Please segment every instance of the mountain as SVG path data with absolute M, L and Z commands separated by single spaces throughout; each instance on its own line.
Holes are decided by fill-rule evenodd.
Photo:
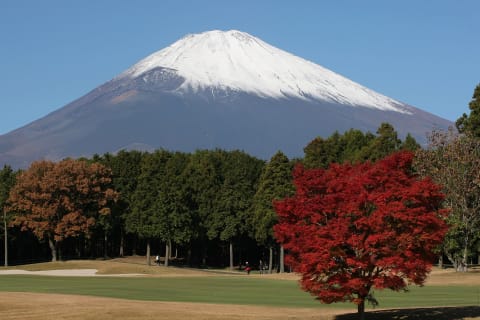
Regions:
M 151 150 L 160 148 L 190 152 L 199 149 L 241 149 L 253 155 L 266 159 L 280 149 L 291 157 L 303 155 L 303 148 L 316 136 L 328 136 L 336 130 L 342 132 L 351 128 L 375 132 L 382 121 L 392 123 L 401 136 L 411 133 L 419 142 L 426 142 L 426 133 L 435 128 L 447 128 L 451 122 L 375 92 L 325 68 L 272 46 L 249 34 L 234 30 L 224 32 L 216 30 L 187 36 L 140 61 L 116 77 L 69 104 L 21 128 L 0 136 L 0 164 L 7 163 L 15 167 L 26 167 L 31 162 L 38 159 L 58 160 L 67 157 L 88 156 L 127 149 Z

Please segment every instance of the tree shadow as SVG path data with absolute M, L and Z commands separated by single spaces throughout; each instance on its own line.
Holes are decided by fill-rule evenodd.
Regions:
M 372 320 L 384 320 L 388 319 L 399 320 L 461 320 L 470 317 L 480 317 L 480 306 L 465 306 L 463 307 L 446 307 L 424 308 L 400 309 L 370 311 L 365 313 L 365 319 Z M 336 320 L 354 320 L 358 319 L 358 315 L 354 312 L 349 314 L 339 315 L 334 318 Z

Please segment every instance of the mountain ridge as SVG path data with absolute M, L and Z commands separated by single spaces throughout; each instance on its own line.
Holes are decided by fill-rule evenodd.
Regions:
M 330 78 L 322 79 L 338 90 L 324 93 L 328 98 L 320 100 L 309 94 L 297 95 L 279 90 L 279 95 L 260 94 L 229 83 L 190 85 L 196 76 L 187 73 L 181 65 L 165 64 L 156 60 L 154 64 L 149 55 L 117 76 L 63 107 L 27 125 L 0 136 L 0 164 L 5 163 L 17 167 L 27 167 L 31 161 L 42 159 L 59 160 L 65 157 L 91 156 L 95 153 L 115 152 L 127 148 L 150 150 L 161 148 L 177 151 L 191 152 L 200 149 L 220 148 L 225 149 L 240 149 L 259 157 L 267 159 L 280 149 L 290 157 L 300 157 L 305 146 L 317 136 L 328 136 L 336 130 L 342 132 L 351 128 L 375 132 L 381 122 L 390 122 L 403 137 L 409 132 L 421 143 L 426 142 L 426 133 L 435 128 L 445 128 L 453 124 L 449 121 L 376 93 L 358 84 L 341 92 L 341 85 L 355 83 L 345 78 L 338 84 Z M 346 95 L 350 92 L 371 95 L 372 105 L 354 105 L 345 101 L 358 101 L 358 96 L 351 98 Z M 245 72 L 254 77 L 258 76 L 258 68 L 250 63 L 244 66 Z M 275 73 L 274 64 L 270 61 L 264 79 Z M 292 76 L 286 83 L 292 85 L 299 79 L 298 85 L 303 84 L 301 76 Z M 209 61 L 198 67 L 197 73 L 208 71 Z M 314 83 L 304 90 L 299 87 L 301 92 L 308 93 L 311 88 L 324 88 Z M 303 66 L 305 60 L 287 53 Z M 239 76 L 234 84 L 243 84 L 245 76 Z M 271 51 L 283 56 L 282 50 L 272 47 Z M 220 74 L 226 70 L 218 60 L 218 67 Z M 178 41 L 194 39 L 199 35 L 191 35 Z M 146 61 L 152 62 L 142 69 L 137 68 Z M 240 31 L 228 31 L 223 34 L 227 36 Z M 253 85 L 257 82 L 249 78 L 247 85 Z M 295 65 L 288 67 L 284 62 L 283 68 L 293 70 Z M 227 52 L 222 54 L 232 57 L 236 55 Z M 344 95 L 344 99 L 333 99 L 339 95 Z M 389 105 L 374 106 L 381 102 Z M 194 60 L 197 65 L 204 60 Z M 170 46 L 153 54 L 167 50 Z M 240 62 L 231 63 L 240 66 Z

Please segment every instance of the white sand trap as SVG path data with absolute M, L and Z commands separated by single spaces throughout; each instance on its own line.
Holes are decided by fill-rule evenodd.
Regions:
M 128 274 L 96 274 L 97 269 L 66 269 L 56 270 L 34 271 L 29 271 L 17 269 L 12 269 L 10 270 L 0 270 L 0 275 L 32 275 L 55 276 L 63 276 L 86 277 L 96 276 L 105 277 L 123 277 L 140 276 L 144 276 L 141 274 L 136 274 L 132 273 Z
M 56 270 L 34 271 L 30 271 L 15 269 L 10 270 L 0 270 L 0 275 L 33 275 L 56 276 L 95 276 L 97 271 L 96 269 L 72 269 Z

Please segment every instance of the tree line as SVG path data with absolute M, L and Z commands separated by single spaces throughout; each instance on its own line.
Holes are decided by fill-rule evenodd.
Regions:
M 375 160 L 386 154 L 404 148 L 417 148 L 418 144 L 409 136 L 402 142 L 392 126 L 385 123 L 380 126 L 376 135 L 352 129 L 342 134 L 336 132 L 328 139 L 316 138 L 305 147 L 305 159 L 290 159 L 279 150 L 268 162 L 241 151 L 203 150 L 187 153 L 158 150 L 154 152 L 121 151 L 116 154 L 95 155 L 91 158 L 67 159 L 58 162 L 44 161 L 34 162 L 28 169 L 15 172 L 7 165 L 0 171 L 0 204 L 3 208 L 4 262 L 8 263 L 7 252 L 11 261 L 92 257 L 107 257 L 137 254 L 146 255 L 149 264 L 151 254 L 162 254 L 165 266 L 173 259 L 178 263 L 234 267 L 247 261 L 263 261 L 270 271 L 275 268 L 283 270 L 283 252 L 273 234 L 273 227 L 278 221 L 271 201 L 293 194 L 292 171 L 295 164 L 301 162 L 310 167 L 327 165 L 326 158 L 336 162 Z
M 271 269 L 283 270 L 283 251 L 273 232 L 273 226 L 279 222 L 272 202 L 293 195 L 292 170 L 299 162 L 306 168 L 328 168 L 331 163 L 361 163 L 367 161 L 373 163 L 396 151 L 403 150 L 416 151 L 413 167 L 419 175 L 430 178 L 442 185 L 447 196 L 444 205 L 450 209 L 449 220 L 450 228 L 439 255 L 444 255 L 458 267 L 465 267 L 478 246 L 480 221 L 478 210 L 480 200 L 478 157 L 479 100 L 480 90 L 477 85 L 470 107 L 470 115 L 463 115 L 456 123 L 461 134 L 432 132 L 429 146 L 423 150 L 409 134 L 401 141 L 393 127 L 387 123 L 382 123 L 375 134 L 354 129 L 342 133 L 336 132 L 327 138 L 316 137 L 304 149 L 304 157 L 300 159 L 289 159 L 280 151 L 266 162 L 242 151 L 204 150 L 188 153 L 159 150 L 153 152 L 121 151 L 116 154 L 97 155 L 87 159 L 67 159 L 56 163 L 47 161 L 34 162 L 27 170 L 14 172 L 7 164 L 0 172 L 0 205 L 3 210 L 3 223 L 0 230 L 4 236 L 3 263 L 60 258 L 111 257 L 137 254 L 146 255 L 149 264 L 151 254 L 162 254 L 165 266 L 172 262 L 198 266 L 223 266 L 232 268 L 248 261 L 255 265 L 261 260 Z

